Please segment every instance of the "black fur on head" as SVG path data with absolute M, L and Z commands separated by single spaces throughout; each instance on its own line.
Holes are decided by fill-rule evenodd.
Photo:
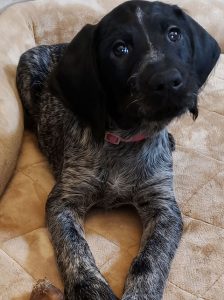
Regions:
M 50 80 L 50 86 L 53 92 L 62 97 L 66 106 L 79 117 L 81 124 L 86 124 L 90 125 L 94 134 L 97 139 L 101 138 L 104 134 L 105 130 L 106 115 L 105 106 L 105 97 L 99 77 L 98 72 L 98 68 L 96 60 L 96 50 L 95 33 L 97 25 L 90 25 L 88 24 L 80 31 L 70 43 L 65 51 L 65 53 L 57 66 L 52 72 Z
M 70 43 L 62 59 L 52 74 L 51 83 L 53 90 L 60 94 L 67 105 L 79 118 L 81 122 L 90 126 L 94 136 L 98 139 L 103 138 L 110 122 L 122 129 L 130 130 L 141 125 L 142 121 L 146 122 L 167 122 L 189 110 L 196 119 L 198 113 L 197 104 L 197 95 L 217 61 L 221 50 L 214 38 L 189 16 L 178 7 L 159 2 L 139 1 L 129 1 L 122 4 L 110 12 L 96 25 L 86 25 Z

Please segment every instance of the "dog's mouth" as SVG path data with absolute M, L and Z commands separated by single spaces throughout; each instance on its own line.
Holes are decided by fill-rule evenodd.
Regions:
M 170 120 L 174 118 L 180 117 L 182 115 L 188 112 L 192 114 L 194 119 L 196 119 L 198 114 L 197 103 L 197 94 L 193 93 L 189 93 L 185 95 L 179 98 L 180 97 L 174 97 L 177 99 L 166 97 L 166 99 L 160 99 L 160 101 L 157 100 L 159 99 L 154 99 L 153 101 L 149 101 L 145 100 L 140 104 L 139 102 L 138 112 L 139 116 L 141 116 L 144 118 L 148 119 L 150 121 L 161 121 L 169 119 Z
M 167 125 L 174 119 L 179 117 L 184 114 L 188 112 L 191 114 L 194 120 L 198 117 L 197 97 L 197 93 L 190 93 L 192 94 L 187 94 L 183 97 L 181 97 L 181 101 L 169 101 L 169 98 L 165 100 L 163 105 L 152 105 L 157 101 L 153 102 L 149 97 L 138 97 L 132 98 L 126 108 L 118 113 L 115 118 L 113 118 L 115 122 L 120 129 L 127 130 L 139 128 L 144 124 L 148 124 L 150 127 L 150 123 L 158 123 L 158 125 L 163 126 L 162 124 Z
M 170 122 L 172 119 L 177 118 L 189 111 L 195 121 L 198 115 L 197 99 L 197 95 L 198 96 L 196 92 L 187 92 L 180 95 L 173 96 L 166 95 L 166 97 L 153 97 L 150 95 L 139 95 L 133 96 L 129 103 L 126 107 L 126 109 L 130 117 L 138 119 L 140 123 L 143 119 L 150 122 L 158 122 L 162 121 L 166 122 Z

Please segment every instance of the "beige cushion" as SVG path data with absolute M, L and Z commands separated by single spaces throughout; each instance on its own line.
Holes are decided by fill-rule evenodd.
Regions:
M 195 123 L 187 116 L 171 125 L 171 129 L 177 141 L 177 149 L 174 155 L 175 171 L 175 186 L 177 198 L 183 214 L 185 225 L 184 235 L 173 264 L 164 297 L 165 300 L 195 299 L 219 300 L 223 299 L 224 271 L 224 208 L 223 203 L 224 191 L 224 56 L 223 54 L 217 66 L 200 97 L 200 115 Z M 34 282 L 40 278 L 48 277 L 56 286 L 62 288 L 51 245 L 44 221 L 44 208 L 47 196 L 55 183 L 45 158 L 40 154 L 35 137 L 27 130 L 23 138 L 22 147 L 16 169 L 10 182 L 0 201 L 0 272 L 5 275 L 0 277 L 0 299 L 15 299 L 24 300 L 28 299 Z M 75 1 L 69 0 L 39 0 L 31 2 L 19 4 L 6 10 L 0 17 L 0 74 L 1 78 L 0 101 L 0 192 L 2 192 L 13 171 L 22 139 L 23 127 L 22 112 L 15 85 L 15 74 L 19 56 L 26 50 L 37 44 L 65 42 L 69 41 L 85 23 L 95 23 L 102 15 L 121 1 L 100 0 L 96 1 L 86 0 Z M 125 277 L 132 258 L 136 255 L 141 234 L 141 226 L 138 218 L 133 210 L 122 208 L 111 212 L 94 211 L 86 220 L 86 235 L 99 267 L 109 281 L 117 296 L 121 295 Z M 180 4 L 206 27 L 218 40 L 224 51 L 224 3 L 220 1 L 188 1 L 182 0 Z

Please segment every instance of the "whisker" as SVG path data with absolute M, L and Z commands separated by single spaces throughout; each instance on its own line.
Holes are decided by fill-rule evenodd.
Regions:
M 127 107 L 126 105 L 125 110 L 127 110 L 129 106 L 139 102 L 142 100 L 142 97 L 141 97 L 134 99 L 134 100 L 127 104 Z

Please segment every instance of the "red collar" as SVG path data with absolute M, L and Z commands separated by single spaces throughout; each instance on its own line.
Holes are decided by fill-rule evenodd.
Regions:
M 125 143 L 133 142 L 137 142 L 142 141 L 148 138 L 146 137 L 148 136 L 146 136 L 142 134 L 137 134 L 131 137 L 132 138 L 124 139 L 119 136 L 109 132 L 106 132 L 105 137 L 105 141 L 109 142 L 109 143 L 117 145 L 121 143 L 119 142 L 127 142 Z

